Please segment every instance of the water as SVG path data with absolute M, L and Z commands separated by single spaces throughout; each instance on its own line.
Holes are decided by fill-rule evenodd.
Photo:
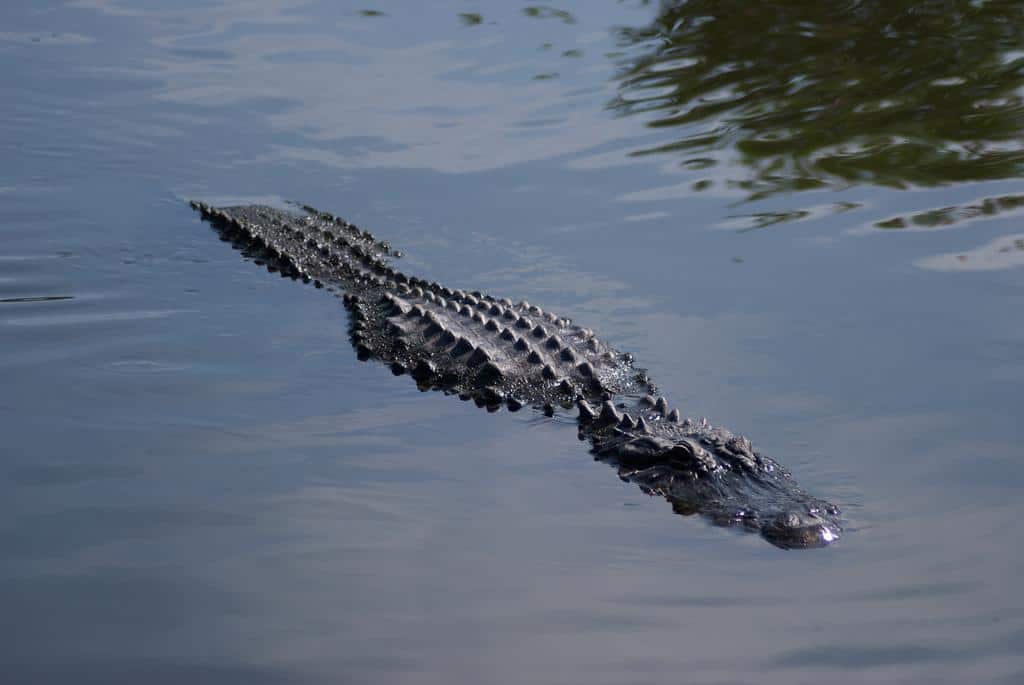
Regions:
M 1024 387 L 1023 44 L 1019 3 L 890 4 L 600 3 L 548 6 L 443 2 L 408 6 L 235 0 L 162 9 L 161 4 L 82 0 L 71 3 L 6 3 L 0 13 L 0 350 L 0 502 L 0 661 L 10 682 L 413 682 L 564 683 L 1019 682 L 1024 676 L 1024 608 L 1020 591 L 1021 391 Z M 300 200 L 360 222 L 407 253 L 404 268 L 427 277 L 536 302 L 584 322 L 645 366 L 674 404 L 750 436 L 811 491 L 843 507 L 847 533 L 828 550 L 784 553 L 753 537 L 680 516 L 593 462 L 566 419 L 482 411 L 355 360 L 338 300 L 248 264 L 193 215 L 187 198 L 219 202 Z

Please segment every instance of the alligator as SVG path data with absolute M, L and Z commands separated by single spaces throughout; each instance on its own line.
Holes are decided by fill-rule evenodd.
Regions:
M 395 375 L 409 374 L 421 390 L 438 390 L 470 400 L 492 412 L 504 407 L 514 412 L 528 406 L 549 415 L 575 413 L 580 440 L 588 441 L 595 459 L 617 468 L 620 479 L 636 484 L 647 494 L 665 497 L 678 514 L 700 515 L 713 524 L 757 532 L 770 543 L 783 549 L 823 547 L 839 539 L 842 529 L 839 508 L 805 492 L 779 463 L 755 450 L 749 440 L 706 421 L 685 418 L 660 395 L 645 370 L 637 367 L 631 354 L 619 352 L 588 329 L 533 304 L 445 286 L 400 272 L 393 264 L 402 254 L 364 230 L 331 214 L 301 204 L 289 211 L 266 206 L 215 207 L 195 200 L 191 204 L 224 240 L 270 271 L 339 294 L 349 312 L 349 336 L 359 359 L 384 362 Z

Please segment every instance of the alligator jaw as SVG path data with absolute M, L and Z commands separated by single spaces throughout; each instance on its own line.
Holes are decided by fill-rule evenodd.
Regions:
M 837 540 L 843 531 L 836 506 L 806 494 L 780 465 L 756 451 L 749 440 L 706 422 L 686 419 L 663 397 L 653 397 L 654 386 L 643 372 L 633 367 L 632 355 L 620 353 L 589 330 L 534 305 L 448 287 L 404 274 L 392 265 L 398 254 L 370 233 L 331 215 L 306 206 L 297 214 L 260 206 L 217 208 L 198 202 L 191 203 L 222 237 L 272 271 L 342 293 L 350 315 L 350 339 L 360 359 L 384 362 L 397 376 L 408 372 L 421 388 L 457 394 L 493 411 L 503 405 L 514 411 L 528 404 L 551 415 L 557 407 L 578 407 L 579 432 L 598 459 L 617 467 L 621 478 L 637 484 L 645 493 L 665 497 L 679 514 L 700 514 L 714 524 L 756 531 L 771 544 L 784 549 L 822 547 Z

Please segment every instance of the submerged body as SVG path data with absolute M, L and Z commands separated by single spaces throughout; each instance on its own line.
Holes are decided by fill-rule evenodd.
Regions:
M 836 506 L 806 494 L 780 465 L 754 450 L 749 440 L 706 422 L 684 418 L 662 397 L 654 397 L 655 387 L 644 373 L 634 367 L 631 355 L 618 352 L 587 329 L 537 306 L 447 287 L 402 273 L 390 263 L 397 254 L 386 244 L 343 220 L 305 206 L 299 215 L 264 206 L 217 208 L 192 203 L 223 237 L 283 274 L 342 292 L 351 314 L 350 336 L 360 359 L 378 359 L 398 374 L 409 373 L 422 388 L 457 393 L 492 411 L 504 405 L 513 411 L 531 405 L 551 415 L 558 407 L 578 411 L 579 438 L 587 440 L 597 458 L 617 467 L 620 477 L 669 500 L 679 514 L 700 514 L 717 525 L 733 525 L 756 531 L 772 544 L 785 548 L 821 547 L 839 538 L 841 530 Z

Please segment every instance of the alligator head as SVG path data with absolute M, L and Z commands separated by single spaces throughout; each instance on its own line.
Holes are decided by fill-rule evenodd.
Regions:
M 702 422 L 670 420 L 664 400 L 646 397 L 635 404 L 636 420 L 627 412 L 620 412 L 610 400 L 605 401 L 599 413 L 591 409 L 584 399 L 579 399 L 581 430 L 589 439 L 598 458 L 617 467 L 621 478 L 638 485 L 647 493 L 667 498 L 678 513 L 699 513 L 720 525 L 732 525 L 755 531 L 775 546 L 786 549 L 823 547 L 838 539 L 842 531 L 838 507 L 806 494 L 777 462 L 753 450 L 749 440 Z

